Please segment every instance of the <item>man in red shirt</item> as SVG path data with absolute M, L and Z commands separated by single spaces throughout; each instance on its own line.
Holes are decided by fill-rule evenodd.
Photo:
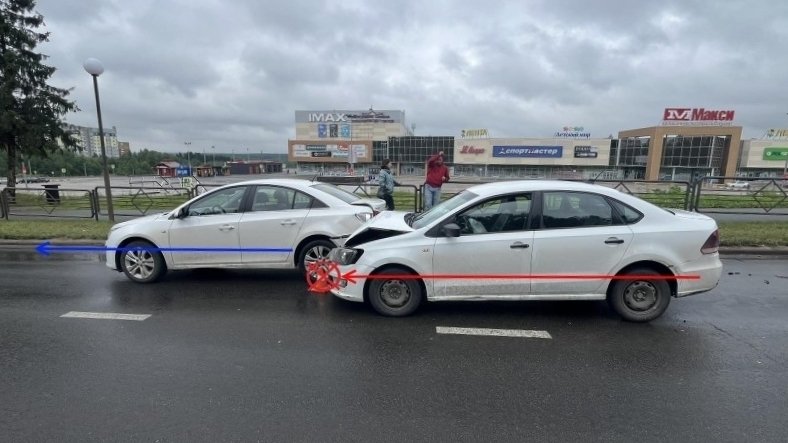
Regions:
M 449 181 L 449 170 L 443 162 L 443 151 L 440 151 L 439 153 L 430 157 L 426 163 L 426 174 L 424 198 L 424 211 L 428 210 L 440 202 L 441 187 L 443 183 Z

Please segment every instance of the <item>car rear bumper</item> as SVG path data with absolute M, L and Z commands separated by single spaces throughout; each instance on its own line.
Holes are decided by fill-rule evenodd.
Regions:
M 678 280 L 677 285 L 677 298 L 709 291 L 715 288 L 719 283 L 722 273 L 723 265 L 719 258 L 719 253 L 714 254 L 707 254 L 696 260 L 682 264 L 679 270 L 679 275 L 690 276 L 698 276 L 698 279 L 690 279 Z

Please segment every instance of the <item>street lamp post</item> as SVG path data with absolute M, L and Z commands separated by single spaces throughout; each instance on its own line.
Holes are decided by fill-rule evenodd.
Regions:
M 114 222 L 114 212 L 110 181 L 108 169 L 103 127 L 97 78 L 104 72 L 104 68 L 100 61 L 94 58 L 89 58 L 84 62 L 83 67 L 93 78 L 94 91 L 96 103 L 99 131 L 104 183 L 107 202 L 108 217 L 111 222 Z
M 192 169 L 190 159 L 190 147 L 192 143 L 190 142 L 184 142 L 185 147 L 186 145 L 187 153 L 187 161 L 189 170 L 189 174 L 192 175 Z

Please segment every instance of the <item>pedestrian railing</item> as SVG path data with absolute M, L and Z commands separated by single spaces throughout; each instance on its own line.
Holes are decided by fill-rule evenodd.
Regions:
M 66 218 L 95 218 L 96 213 L 95 200 L 92 191 L 87 189 L 59 188 L 59 185 L 45 185 L 40 189 L 12 187 L 4 188 L 0 193 L 0 211 L 4 219 L 11 217 Z
M 788 215 L 788 181 L 774 178 L 758 178 L 719 176 L 704 177 L 696 182 L 693 189 L 693 208 L 696 212 L 724 214 L 772 215 Z
M 177 188 L 167 189 L 156 187 L 135 187 L 131 186 L 123 187 L 114 186 L 110 188 L 112 195 L 113 211 L 116 216 L 137 217 L 157 212 L 168 211 L 189 200 L 192 195 L 192 188 Z M 95 204 L 97 216 L 106 216 L 106 188 L 99 186 L 94 189 Z

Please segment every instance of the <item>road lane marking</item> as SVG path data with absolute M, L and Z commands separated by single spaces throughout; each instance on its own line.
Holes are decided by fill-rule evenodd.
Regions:
M 499 329 L 479 328 L 438 327 L 436 329 L 436 333 L 441 334 L 469 335 L 486 336 L 513 337 L 552 339 L 551 335 L 546 331 L 540 330 Z
M 64 318 L 77 318 L 100 319 L 123 320 L 143 321 L 152 315 L 146 314 L 131 314 L 111 313 L 89 312 L 84 312 L 72 311 L 60 316 Z

